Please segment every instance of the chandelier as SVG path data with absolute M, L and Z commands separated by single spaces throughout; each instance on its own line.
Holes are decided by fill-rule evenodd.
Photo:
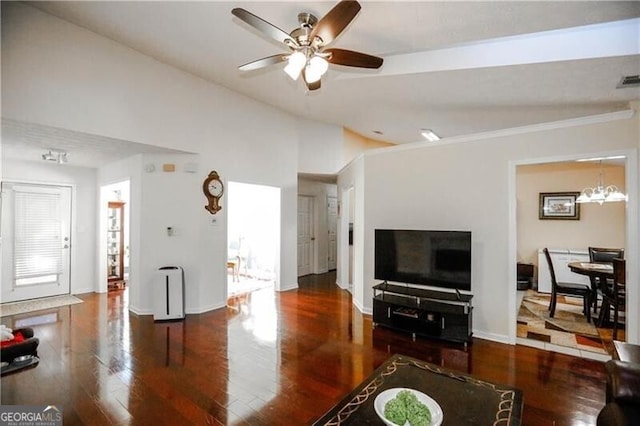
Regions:
M 577 203 L 597 203 L 601 205 L 605 202 L 612 202 L 627 201 L 627 195 L 619 191 L 619 189 L 614 185 L 605 186 L 603 182 L 604 181 L 603 177 L 602 160 L 600 160 L 600 168 L 598 185 L 594 187 L 588 187 L 583 190 L 581 194 L 576 200 Z

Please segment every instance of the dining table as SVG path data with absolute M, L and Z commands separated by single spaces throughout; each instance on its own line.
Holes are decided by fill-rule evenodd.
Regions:
M 589 262 L 572 262 L 567 265 L 572 272 L 592 278 L 592 289 L 594 301 L 593 305 L 595 313 L 597 308 L 597 293 L 598 289 L 596 286 L 600 283 L 605 283 L 609 280 L 614 280 L 614 273 L 612 264 L 607 263 Z M 608 308 L 605 312 L 601 312 L 598 322 L 599 326 L 604 326 L 604 318 L 608 316 Z
M 605 280 L 614 278 L 613 268 L 612 264 L 607 263 L 589 262 L 572 262 L 567 265 L 571 271 L 578 274 L 596 278 L 600 278 Z

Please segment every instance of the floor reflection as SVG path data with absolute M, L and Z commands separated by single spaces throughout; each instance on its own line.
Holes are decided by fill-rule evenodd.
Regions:
M 278 314 L 276 304 L 277 295 L 271 286 L 233 297 L 228 300 L 230 317 L 227 334 L 228 374 L 228 383 L 227 390 L 231 400 L 228 409 L 229 420 L 232 424 L 250 416 L 264 407 L 279 391 L 279 372 L 280 358 L 278 336 Z

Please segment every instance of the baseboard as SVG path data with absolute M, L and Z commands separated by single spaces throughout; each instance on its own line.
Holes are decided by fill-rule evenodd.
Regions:
M 348 283 L 346 286 L 342 284 L 339 280 L 336 280 L 336 284 L 339 285 L 337 286 L 344 290 L 348 290 Z
M 361 313 L 368 315 L 372 315 L 372 308 L 367 308 L 358 303 L 359 302 L 355 299 L 352 299 L 352 302 Z
M 74 289 L 72 293 L 70 293 L 74 295 L 79 294 L 93 293 L 96 292 L 96 293 L 98 292 L 94 290 L 96 289 L 90 288 L 80 288 L 78 289 Z
M 226 302 L 224 302 L 220 304 L 211 305 L 203 307 L 199 307 L 196 309 L 185 309 L 185 313 L 188 314 L 199 314 L 211 311 L 225 307 L 226 307 Z
M 185 309 L 185 314 L 199 314 L 226 307 L 226 303 L 220 303 L 222 304 L 211 305 L 203 307 L 199 307 L 198 309 Z M 153 310 L 143 309 L 139 309 L 135 307 L 130 305 L 129 307 L 129 311 L 137 315 L 143 316 L 144 315 L 153 315 Z
M 282 287 L 278 290 L 277 291 L 281 292 L 293 290 L 298 289 L 298 284 L 297 282 L 291 286 L 284 287 L 280 286 Z
M 492 333 L 488 333 L 481 331 L 473 330 L 473 337 L 505 344 L 511 345 L 515 345 L 515 342 L 510 342 L 509 336 L 505 335 Z
M 145 310 L 136 308 L 135 306 L 129 305 L 129 311 L 137 315 L 153 315 L 153 311 L 151 310 Z

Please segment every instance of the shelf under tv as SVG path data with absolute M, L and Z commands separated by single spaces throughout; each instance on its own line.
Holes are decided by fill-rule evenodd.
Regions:
M 401 331 L 410 332 L 414 341 L 417 335 L 455 342 L 464 343 L 465 347 L 471 341 L 472 333 L 472 301 L 474 295 L 420 288 L 384 282 L 374 286 L 373 311 L 373 323 L 374 327 L 378 325 Z

